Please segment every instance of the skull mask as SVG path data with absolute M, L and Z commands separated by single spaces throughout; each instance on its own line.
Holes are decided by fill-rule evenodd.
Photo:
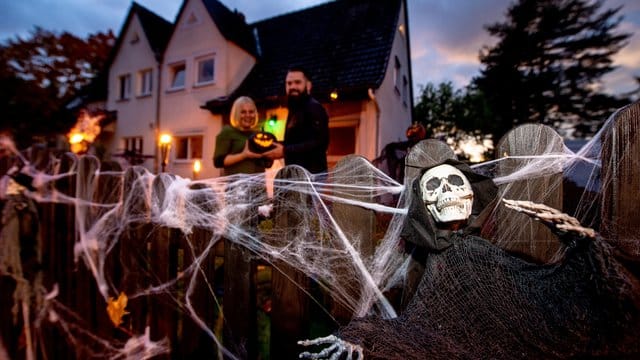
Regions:
M 456 168 L 450 165 L 439 165 L 425 172 L 420 181 L 420 185 L 422 193 L 422 198 L 427 208 L 434 218 L 437 223 L 444 223 L 454 221 L 466 220 L 471 215 L 473 199 L 473 191 L 470 183 L 464 174 Z

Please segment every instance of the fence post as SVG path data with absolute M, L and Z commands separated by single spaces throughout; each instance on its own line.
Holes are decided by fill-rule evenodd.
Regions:
M 338 202 L 334 202 L 331 208 L 332 214 L 336 222 L 363 260 L 371 257 L 380 239 L 376 239 L 376 219 L 374 211 L 357 206 Z M 375 176 L 372 165 L 365 158 L 355 155 L 347 155 L 336 164 L 329 180 L 336 185 L 358 185 L 358 190 L 354 191 L 347 187 L 338 189 L 342 198 L 364 202 L 374 202 L 374 196 Z M 348 277 L 340 279 L 338 287 L 345 290 L 351 299 L 356 300 L 361 299 L 362 289 L 357 282 Z M 353 310 L 334 300 L 334 305 L 331 311 L 334 318 L 344 325 L 350 321 L 353 315 Z M 332 264 L 332 273 L 339 274 L 353 274 L 354 270 L 351 262 L 337 261 Z M 372 188 L 369 193 L 363 193 L 362 189 Z
M 163 226 L 159 226 L 153 230 L 149 243 L 148 252 L 154 255 L 149 258 L 150 273 L 155 274 L 150 284 L 154 286 L 166 283 L 175 278 L 177 274 L 177 245 L 180 234 L 178 230 Z M 152 341 L 158 341 L 166 337 L 169 341 L 173 352 L 176 348 L 178 330 L 178 322 L 177 307 L 173 296 L 169 294 L 157 293 L 150 299 L 147 323 L 150 327 Z M 162 209 L 166 196 L 166 185 L 174 180 L 176 176 L 166 173 L 157 174 L 152 183 L 151 199 L 152 209 L 157 217 Z M 171 358 L 167 355 L 160 358 Z
M 185 300 L 188 300 L 197 314 L 209 329 L 214 330 L 218 303 L 213 292 L 213 282 L 208 287 L 208 281 L 215 282 L 215 260 L 214 243 L 221 241 L 220 236 L 205 228 L 194 227 L 188 236 L 180 236 L 177 243 L 178 249 L 182 249 L 183 267 L 177 270 L 187 274 L 183 281 L 178 281 Z M 174 358 L 189 359 L 213 359 L 217 357 L 218 350 L 213 339 L 207 335 L 203 329 L 192 319 L 190 314 L 184 313 L 189 309 L 185 306 L 185 310 L 180 313 L 182 326 L 182 339 L 175 349 Z M 200 183 L 190 184 L 189 191 L 189 206 L 197 207 L 202 213 L 214 213 L 218 211 L 218 206 L 213 190 L 204 184 Z M 185 272 L 188 267 L 192 267 L 193 272 Z M 202 257 L 199 264 L 195 264 L 198 257 Z
M 76 298 L 76 304 L 75 311 L 85 320 L 91 328 L 96 329 L 98 313 L 106 313 L 106 303 L 99 294 L 96 285 L 96 280 L 90 267 L 93 267 L 97 273 L 99 269 L 100 254 L 88 244 L 83 244 L 86 246 L 85 253 L 92 263 L 89 267 L 82 259 L 78 259 L 80 264 L 76 266 L 75 276 L 76 282 L 73 290 Z M 80 241 L 81 231 L 87 231 L 95 218 L 94 210 L 90 204 L 94 201 L 94 194 L 96 190 L 96 177 L 100 167 L 99 160 L 92 156 L 82 156 L 78 158 L 76 172 L 75 199 L 78 201 L 75 206 L 75 210 L 76 220 L 73 228 L 69 228 L 69 231 L 76 233 L 77 239 L 76 241 Z M 105 305 L 101 310 L 99 305 Z
M 421 168 L 429 167 L 442 162 L 448 159 L 458 159 L 454 152 L 445 142 L 434 139 L 426 139 L 419 142 L 410 149 L 405 159 L 405 185 L 410 186 L 411 182 L 418 174 Z
M 303 348 L 295 343 L 299 340 L 308 338 L 309 330 L 309 302 L 308 295 L 304 292 L 309 290 L 309 280 L 306 275 L 282 261 L 273 261 L 272 282 L 271 343 L 271 358 L 276 359 L 296 359 Z M 306 204 L 312 207 L 309 195 L 299 191 L 309 177 L 303 168 L 296 166 L 286 166 L 277 173 L 274 182 L 287 181 L 300 182 L 294 186 L 278 186 L 274 193 L 274 229 L 288 229 L 284 232 L 276 232 L 282 236 L 277 239 L 268 239 L 269 241 L 283 246 L 296 239 L 298 235 L 296 230 L 305 231 L 298 226 L 304 221 L 301 214 L 287 206 L 293 204 L 297 205 Z
M 123 172 L 121 166 L 116 162 L 109 161 L 105 162 L 101 162 L 99 172 L 95 182 L 96 187 L 93 196 L 93 201 L 98 204 L 112 205 L 113 207 L 117 207 L 121 199 L 123 187 Z M 111 339 L 114 335 L 114 326 L 109 317 L 106 310 L 107 303 L 103 297 L 98 294 L 95 304 L 97 314 L 96 316 L 97 330 L 98 335 Z M 109 254 L 104 254 L 105 257 L 104 270 L 106 280 L 109 281 L 108 274 L 113 274 L 116 269 L 112 266 L 119 266 L 118 261 L 110 262 L 108 260 Z M 98 219 L 106 215 L 104 214 L 113 208 L 106 207 L 102 209 L 98 208 L 92 210 L 93 218 Z
M 636 260 L 640 258 L 640 244 L 638 240 L 640 232 L 640 223 L 639 219 L 640 207 L 640 102 L 636 102 L 616 112 L 614 120 L 602 134 L 601 177 L 602 191 L 601 232 L 607 240 L 629 257 Z
M 76 304 L 74 270 L 77 265 L 74 261 L 75 225 L 75 210 L 74 205 L 54 202 L 49 204 L 40 204 L 44 207 L 41 216 L 41 232 L 43 240 L 43 283 L 46 289 L 50 291 L 56 283 L 59 289 L 58 301 L 73 309 Z M 54 171 L 54 175 L 67 175 L 49 184 L 54 200 L 60 197 L 56 192 L 69 197 L 75 196 L 77 161 L 77 156 L 70 152 L 62 155 Z M 43 352 L 49 354 L 56 354 L 62 358 L 72 358 L 77 356 L 77 350 L 65 341 L 59 341 L 67 336 L 58 328 L 52 328 L 46 331 L 45 342 L 43 346 Z
M 555 235 L 543 224 L 524 214 L 516 213 L 498 203 L 494 215 L 496 225 L 489 237 L 499 246 L 508 251 L 522 255 L 538 262 L 548 262 L 558 250 L 560 244 Z M 513 129 L 502 138 L 496 148 L 496 158 L 507 157 L 498 163 L 497 176 L 511 174 L 532 162 L 526 156 L 558 154 L 563 154 L 564 144 L 562 138 L 550 127 L 539 124 L 526 124 Z M 562 169 L 558 169 L 559 173 L 533 178 L 536 170 L 532 170 L 532 178 L 499 186 L 499 198 L 518 200 L 526 200 L 544 204 L 559 210 L 563 209 L 563 180 Z M 505 218 L 512 218 L 511 222 L 499 221 Z M 508 158 L 525 155 L 524 159 Z M 513 227 L 513 223 L 521 224 Z

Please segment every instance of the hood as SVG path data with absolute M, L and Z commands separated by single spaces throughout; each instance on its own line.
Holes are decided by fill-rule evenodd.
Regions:
M 401 235 L 404 241 L 431 251 L 442 251 L 451 245 L 450 235 L 451 231 L 439 229 L 422 200 L 422 192 L 419 183 L 423 174 L 430 169 L 440 165 L 447 164 L 455 167 L 465 175 L 471 184 L 474 194 L 472 213 L 463 232 L 468 233 L 477 233 L 479 229 L 476 220 L 481 213 L 497 198 L 497 188 L 492 179 L 476 173 L 466 164 L 456 160 L 448 159 L 440 163 L 421 169 L 419 175 L 412 181 L 407 201 L 409 201 L 408 212 Z

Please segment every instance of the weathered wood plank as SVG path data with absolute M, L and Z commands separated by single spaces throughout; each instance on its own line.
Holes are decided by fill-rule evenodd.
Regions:
M 275 261 L 273 265 L 272 280 L 271 347 L 271 356 L 275 359 L 295 359 L 304 349 L 296 344 L 296 340 L 309 338 L 309 301 L 307 293 L 309 289 L 309 280 L 307 276 L 289 265 L 281 261 Z M 276 239 L 267 239 L 279 246 L 283 246 L 296 239 L 298 231 L 305 231 L 298 226 L 303 222 L 299 213 L 289 208 L 284 204 L 311 204 L 308 195 L 295 189 L 303 186 L 308 176 L 303 168 L 296 166 L 287 166 L 279 171 L 275 181 L 282 180 L 300 181 L 300 184 L 292 187 L 282 186 L 276 189 L 274 193 L 274 228 L 288 230 L 283 232 L 278 232 L 281 236 Z
M 602 216 L 601 233 L 622 252 L 636 261 L 640 258 L 640 243 L 639 239 L 640 229 L 640 222 L 638 214 L 640 214 L 640 102 L 636 102 L 616 112 L 614 120 L 602 133 L 601 139 L 602 145 L 602 167 L 601 171 L 602 201 L 601 218 Z
M 364 262 L 372 256 L 380 239 L 375 239 L 376 229 L 376 213 L 372 210 L 338 201 L 332 204 L 331 211 L 336 222 Z M 340 197 L 350 200 L 373 203 L 375 195 L 373 189 L 375 185 L 375 177 L 374 170 L 365 158 L 354 155 L 350 155 L 343 158 L 336 164 L 329 180 L 334 186 L 345 185 L 353 185 L 354 187 L 339 188 Z M 344 290 L 349 298 L 356 300 L 361 298 L 362 284 L 349 278 L 342 278 L 339 284 L 334 284 L 339 288 Z M 353 317 L 353 309 L 337 302 L 331 310 L 333 317 L 342 324 L 346 324 Z M 341 260 L 332 263 L 332 273 L 339 274 L 358 274 L 353 262 Z M 337 301 L 344 301 L 349 299 L 333 299 Z M 339 249 L 343 249 L 340 244 L 335 244 Z M 364 189 L 372 189 L 368 191 Z
M 498 163 L 497 177 L 520 171 L 525 171 L 529 172 L 527 180 L 512 182 L 499 186 L 499 197 L 516 200 L 526 200 L 545 204 L 556 209 L 563 210 L 563 178 L 561 168 L 554 174 L 540 176 L 535 169 L 530 167 L 531 159 L 526 156 L 562 154 L 564 146 L 562 138 L 550 127 L 538 124 L 525 124 L 512 130 L 501 139 L 496 148 L 496 158 L 505 158 Z M 499 246 L 511 252 L 520 254 L 537 262 L 547 262 L 557 253 L 560 244 L 556 237 L 546 226 L 524 214 L 516 213 L 502 206 L 497 206 L 495 213 L 495 227 L 490 235 L 491 239 Z M 513 219 L 508 222 L 502 220 L 506 218 Z M 519 156 L 524 156 L 524 158 L 515 158 Z M 548 161 L 554 161 L 552 157 Z

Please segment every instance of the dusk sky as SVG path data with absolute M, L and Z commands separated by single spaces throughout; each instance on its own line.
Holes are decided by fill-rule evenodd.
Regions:
M 480 67 L 478 53 L 482 46 L 494 43 L 495 39 L 489 37 L 483 25 L 505 20 L 504 15 L 511 0 L 408 0 L 414 89 L 417 97 L 420 85 L 451 81 L 457 89 L 466 86 L 471 78 L 479 73 Z M 90 33 L 111 29 L 117 35 L 125 19 L 126 14 L 131 4 L 130 0 L 27 0 L 17 1 L 5 0 L 0 2 L 0 41 L 17 35 L 26 36 L 37 25 L 47 30 L 71 32 L 78 36 L 85 37 Z M 612 93 L 624 93 L 637 87 L 633 76 L 640 76 L 640 0 L 606 0 L 604 8 L 623 6 L 621 13 L 625 18 L 618 31 L 633 33 L 628 44 L 614 59 L 618 69 L 605 78 L 605 86 Z M 327 0 L 221 0 L 227 7 L 244 13 L 249 23 L 322 3 Z M 137 0 L 140 4 L 168 20 L 173 22 L 181 4 L 182 0 Z

